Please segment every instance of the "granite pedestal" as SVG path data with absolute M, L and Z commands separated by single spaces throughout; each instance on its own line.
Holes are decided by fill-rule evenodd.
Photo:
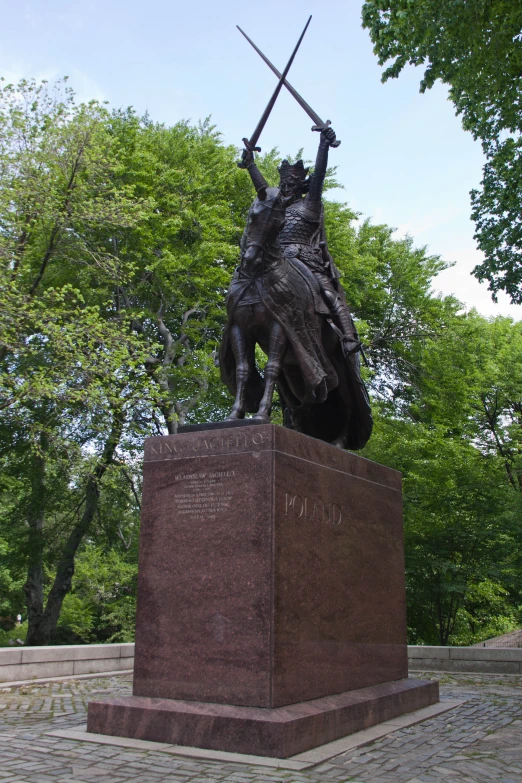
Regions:
M 276 425 L 259 425 L 190 432 L 146 439 L 133 697 L 90 703 L 87 731 L 268 756 L 287 757 L 377 723 L 439 701 L 437 684 L 408 679 L 400 473 Z

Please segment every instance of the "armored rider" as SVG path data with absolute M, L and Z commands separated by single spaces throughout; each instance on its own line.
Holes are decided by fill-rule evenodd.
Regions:
M 331 127 L 325 127 L 321 132 L 315 167 L 310 178 L 301 159 L 294 164 L 284 160 L 279 168 L 281 190 L 285 196 L 294 198 L 286 209 L 285 224 L 280 234 L 280 242 L 286 258 L 290 261 L 295 262 L 310 275 L 318 286 L 336 327 L 341 331 L 344 352 L 346 357 L 359 351 L 361 347 L 356 330 L 339 281 L 340 275 L 327 248 L 324 226 L 324 211 L 322 201 L 322 192 L 327 168 L 329 147 L 336 141 L 336 135 Z M 244 150 L 241 166 L 248 169 L 256 190 L 266 186 L 266 182 L 256 165 L 252 151 Z

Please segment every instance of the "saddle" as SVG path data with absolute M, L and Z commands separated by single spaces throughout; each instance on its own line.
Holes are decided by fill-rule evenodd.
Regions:
M 307 284 L 312 294 L 315 311 L 318 314 L 327 316 L 331 315 L 329 308 L 323 298 L 319 284 L 312 271 L 300 260 L 296 256 L 288 258 L 288 260 L 294 267 Z

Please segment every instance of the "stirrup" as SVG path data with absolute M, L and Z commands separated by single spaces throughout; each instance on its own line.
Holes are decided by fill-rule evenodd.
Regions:
M 342 341 L 343 345 L 343 351 L 346 356 L 350 355 L 357 352 L 361 352 L 362 348 L 361 342 L 357 340 L 352 348 L 347 348 L 348 344 L 354 342 L 353 340 L 343 335 Z
M 351 353 L 362 351 L 362 343 L 356 339 L 354 348 L 348 349 L 347 344 L 355 341 L 348 337 L 347 337 L 336 325 L 331 318 L 327 318 L 327 321 L 337 334 L 340 341 L 343 349 L 343 353 L 347 356 L 353 354 Z

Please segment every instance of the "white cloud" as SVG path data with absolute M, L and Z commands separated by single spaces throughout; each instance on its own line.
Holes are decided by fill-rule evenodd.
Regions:
M 394 239 L 401 239 L 407 234 L 413 238 L 416 247 L 427 245 L 427 252 L 431 255 L 440 255 L 444 261 L 455 264 L 441 273 L 433 280 L 433 290 L 446 295 L 453 295 L 462 302 L 467 310 L 474 308 L 485 317 L 492 317 L 500 315 L 509 316 L 516 320 L 522 320 L 522 305 L 512 305 L 507 294 L 499 293 L 497 303 L 493 302 L 486 283 L 480 283 L 472 274 L 473 268 L 483 261 L 483 255 L 477 248 L 472 236 L 473 223 L 458 225 L 467 214 L 467 205 L 457 210 L 452 204 L 441 209 L 423 214 L 419 213 L 398 226 L 394 234 Z M 383 223 L 390 224 L 389 216 L 383 208 L 377 208 L 371 219 L 374 224 Z M 455 225 L 449 225 L 455 220 Z
M 27 69 L 21 64 L 15 64 L 8 68 L 4 68 L 0 66 L 0 76 L 5 80 L 4 83 L 11 84 L 16 84 L 27 74 Z
M 467 309 L 476 308 L 478 312 L 487 317 L 502 315 L 511 317 L 516 320 L 522 320 L 522 305 L 512 305 L 507 295 L 499 292 L 498 303 L 493 302 L 486 283 L 481 283 L 471 274 L 474 266 L 482 261 L 482 255 L 477 249 L 469 251 L 454 252 L 452 260 L 456 261 L 455 266 L 440 273 L 434 281 L 433 289 L 446 295 L 453 294 L 465 305 Z
M 100 101 L 107 100 L 107 95 L 102 88 L 88 73 L 77 68 L 71 68 L 67 74 L 69 77 L 69 85 L 72 87 L 76 94 L 78 102 L 87 102 L 94 99 Z
M 45 80 L 51 84 L 58 79 L 65 76 L 69 77 L 68 82 L 76 94 L 78 102 L 87 102 L 93 99 L 103 101 L 107 99 L 107 95 L 99 83 L 84 71 L 76 67 L 66 68 L 62 71 L 58 67 L 50 66 L 36 72 L 27 61 L 18 61 L 9 64 L 9 67 L 3 68 L 0 62 L 0 77 L 4 78 L 6 83 L 16 84 L 23 78 L 29 79 L 33 78 L 38 82 Z
M 401 223 L 396 227 L 395 234 L 396 239 L 402 238 L 407 234 L 415 238 L 417 242 L 421 244 L 429 239 L 423 239 L 422 234 L 425 232 L 431 232 L 454 221 L 458 218 L 463 218 L 467 217 L 469 210 L 467 205 L 457 209 L 454 205 L 450 204 L 432 212 L 414 214 L 405 222 Z

